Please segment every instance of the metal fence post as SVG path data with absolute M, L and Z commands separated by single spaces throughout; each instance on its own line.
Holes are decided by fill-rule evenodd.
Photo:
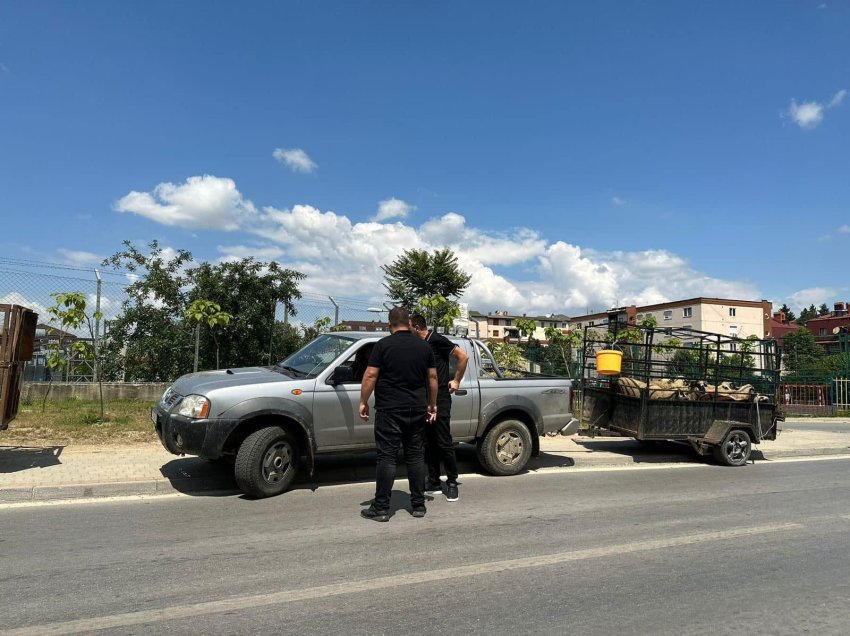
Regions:
M 96 278 L 96 315 L 95 319 L 94 340 L 93 344 L 94 348 L 94 356 L 95 356 L 93 373 L 94 381 L 98 381 L 100 374 L 100 360 L 99 356 L 100 352 L 100 320 L 101 306 L 102 282 L 99 270 L 95 268 L 94 271 Z
M 339 325 L 339 311 L 340 307 L 336 302 L 333 297 L 329 296 L 328 297 L 330 300 L 334 307 L 334 325 L 335 327 Z

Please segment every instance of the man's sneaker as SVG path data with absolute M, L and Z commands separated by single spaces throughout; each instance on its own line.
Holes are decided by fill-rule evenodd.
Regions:
M 428 482 L 426 484 L 424 492 L 429 495 L 435 495 L 442 494 L 443 491 L 441 482 Z
M 379 522 L 389 522 L 389 516 L 387 512 L 381 512 L 371 508 L 361 509 L 360 513 L 362 517 L 371 520 Z
M 427 511 L 424 505 L 420 507 L 414 507 L 412 511 L 412 516 L 415 518 L 421 518 L 425 516 Z
M 456 483 L 447 483 L 447 486 L 445 495 L 447 501 L 452 502 L 458 501 L 459 497 L 458 486 Z

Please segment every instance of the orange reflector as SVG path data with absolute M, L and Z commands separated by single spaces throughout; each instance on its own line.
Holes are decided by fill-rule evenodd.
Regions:
M 303 391 L 300 389 L 294 389 L 290 392 L 294 395 L 301 395 Z

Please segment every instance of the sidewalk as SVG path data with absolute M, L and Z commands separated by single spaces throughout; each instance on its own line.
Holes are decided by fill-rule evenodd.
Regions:
M 210 462 L 194 457 L 180 457 L 169 454 L 158 444 L 141 444 L 125 446 L 79 446 L 31 447 L 4 445 L 0 436 L 0 502 L 70 499 L 127 495 L 148 495 L 179 492 L 200 495 L 237 490 L 231 466 L 225 463 Z M 637 464 L 690 463 L 703 461 L 686 446 L 671 443 L 643 444 L 630 438 L 610 437 L 558 437 L 541 437 L 541 455 L 528 464 L 531 471 L 543 471 L 566 467 L 633 466 Z M 850 420 L 824 420 L 794 419 L 785 423 L 777 440 L 765 442 L 754 450 L 755 461 L 794 456 L 850 454 Z M 374 453 L 318 458 L 314 477 L 302 474 L 296 483 L 302 487 L 312 487 L 335 482 L 370 481 L 374 479 Z M 458 456 L 461 472 L 469 474 L 480 471 L 473 449 L 470 445 L 459 445 Z M 829 426 L 847 424 L 846 432 L 816 430 L 819 422 L 828 422 Z

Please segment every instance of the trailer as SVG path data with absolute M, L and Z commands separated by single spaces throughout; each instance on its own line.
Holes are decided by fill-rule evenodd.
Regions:
M 583 338 L 580 409 L 582 426 L 592 434 L 599 430 L 611 431 L 649 443 L 668 440 L 687 443 L 700 455 L 712 454 L 719 463 L 730 466 L 742 466 L 748 461 L 754 444 L 776 439 L 778 422 L 785 420 L 777 401 L 779 357 L 773 340 L 745 339 L 681 327 L 660 328 L 615 323 L 600 330 L 585 326 Z
M 18 413 L 19 403 L 22 384 L 24 363 L 32 359 L 38 315 L 29 309 L 18 305 L 0 304 L 0 430 L 5 430 Z

